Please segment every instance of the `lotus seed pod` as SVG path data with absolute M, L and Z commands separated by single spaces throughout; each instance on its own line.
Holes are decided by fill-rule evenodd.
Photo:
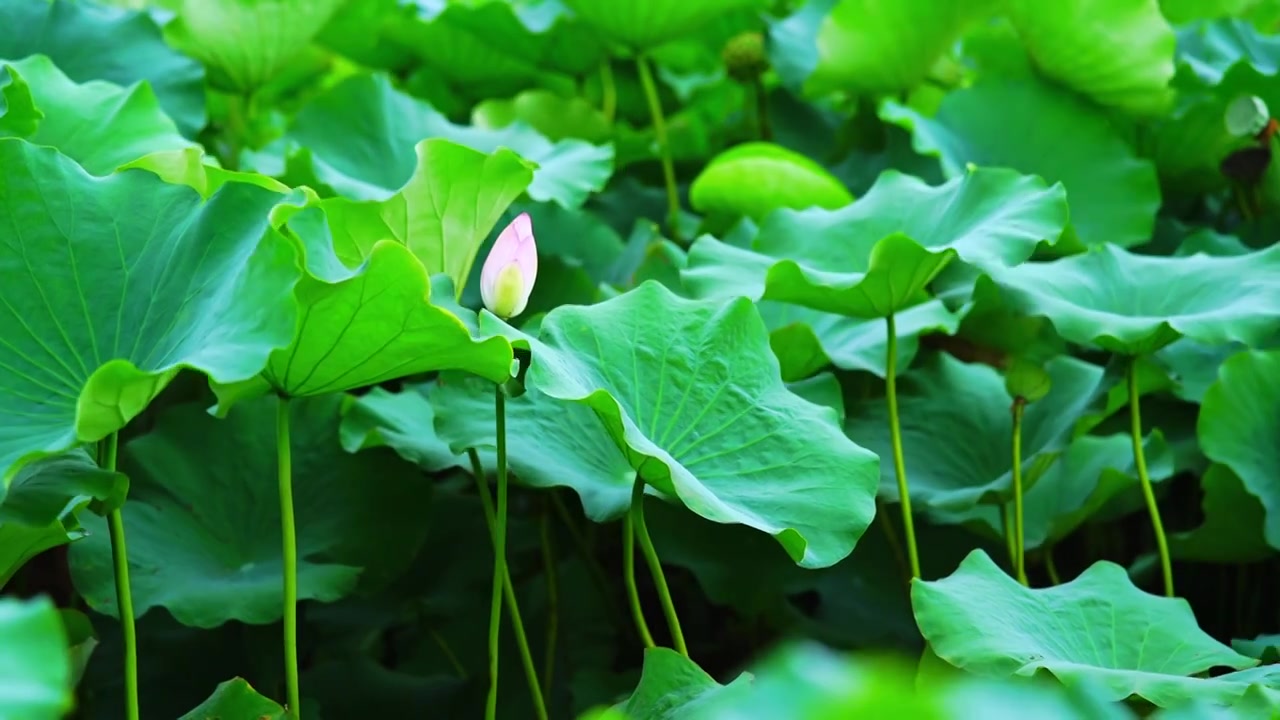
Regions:
M 751 82 L 768 68 L 768 63 L 763 34 L 756 32 L 744 32 L 733 37 L 727 42 L 722 51 L 722 58 L 729 76 L 740 82 Z
M 1051 388 L 1051 377 L 1041 365 L 1023 358 L 1017 358 L 1012 361 L 1005 373 L 1005 384 L 1007 392 L 1014 398 L 1022 398 L 1029 403 L 1035 402 L 1047 395 Z
M 481 272 L 481 295 L 486 309 L 505 320 L 519 315 L 526 307 L 536 279 L 538 262 L 536 245 L 530 217 L 527 213 L 520 213 L 500 234 L 489 253 Z

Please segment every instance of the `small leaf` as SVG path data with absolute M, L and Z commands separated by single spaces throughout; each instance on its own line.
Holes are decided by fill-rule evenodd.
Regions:
M 749 691 L 750 675 L 744 674 L 726 686 L 720 684 L 690 660 L 667 648 L 646 648 L 640 682 L 633 694 L 618 707 L 628 718 L 644 718 L 648 720 L 692 720 L 703 717 L 704 710 L 726 696 L 740 697 Z
M 237 677 L 219 684 L 212 695 L 206 700 L 188 713 L 182 716 L 179 720 L 230 720 L 237 718 L 260 720 L 284 720 L 286 716 L 285 710 L 277 703 L 261 695 L 244 679 Z
M 4 682 L 0 684 L 0 717 L 22 720 L 48 720 L 65 716 L 74 706 L 70 659 L 67 649 L 67 637 L 57 610 L 48 598 L 43 597 L 30 600 L 0 598 L 0 667 L 5 667 Z

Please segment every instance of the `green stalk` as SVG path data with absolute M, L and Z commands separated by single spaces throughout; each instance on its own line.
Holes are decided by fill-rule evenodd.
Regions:
M 551 524 L 550 509 L 545 502 L 541 519 L 541 544 L 545 574 L 547 583 L 548 619 L 546 631 L 546 646 L 542 686 L 544 695 L 551 695 L 557 647 L 559 612 L 559 593 L 556 560 L 550 528 Z
M 1012 470 L 1014 490 L 1014 529 L 1015 571 L 1018 581 L 1025 586 L 1030 586 L 1026 575 L 1025 561 L 1024 505 L 1022 475 L 1022 430 L 1024 413 L 1026 402 L 1023 397 L 1015 397 L 1012 407 Z
M 297 550 L 292 485 L 290 423 L 290 399 L 281 394 L 277 408 L 276 438 L 278 481 L 281 511 L 282 534 L 284 651 L 289 718 L 301 719 L 300 704 L 300 687 L 297 642 Z
M 600 75 L 602 98 L 601 112 L 607 122 L 612 125 L 615 121 L 617 101 L 617 91 L 610 59 L 606 58 L 601 62 Z
M 488 705 L 496 713 L 498 665 L 498 629 L 500 625 L 500 610 L 504 597 L 520 654 L 536 717 L 540 720 L 547 720 L 548 716 L 536 669 L 534 664 L 505 555 L 507 504 L 505 414 L 505 397 L 500 386 L 496 386 L 495 405 L 497 412 L 498 506 L 496 512 L 478 454 L 473 448 L 468 450 L 483 510 L 495 549 L 494 595 L 491 599 L 490 652 L 490 670 L 492 680 Z M 502 553 L 498 554 L 499 533 L 501 533 Z
M 890 313 L 887 317 L 886 391 L 893 458 L 904 524 L 908 555 L 913 578 L 920 578 L 921 574 L 906 471 L 898 409 L 896 383 L 896 362 L 897 348 L 896 325 L 894 314 Z
M 1158 547 L 1166 596 L 1175 597 L 1171 560 L 1158 506 L 1148 471 L 1142 439 L 1142 434 L 1137 373 L 1138 357 L 1134 356 L 1130 361 L 1127 373 L 1128 390 L 1131 420 L 1131 434 L 1134 457 L 1142 490 L 1150 516 Z
M 112 553 L 115 586 L 124 647 L 124 664 L 126 707 L 126 719 L 138 720 L 140 716 L 140 701 L 138 685 L 138 649 L 128 561 L 127 549 L 122 510 L 117 507 L 109 512 L 107 517 Z M 114 432 L 101 441 L 98 449 L 100 466 L 107 471 L 116 471 L 118 448 L 118 434 Z
M 639 598 L 635 573 L 635 532 L 633 514 L 629 511 L 624 518 L 623 531 L 623 574 L 631 610 L 638 632 L 646 649 L 655 648 L 656 644 L 648 627 Z M 643 497 L 643 483 L 637 478 L 633 487 L 632 507 Z
M 660 156 L 668 203 L 668 216 L 667 220 L 668 230 L 675 242 L 681 243 L 679 224 L 679 213 L 680 209 L 678 191 L 665 120 L 661 107 L 659 96 L 646 55 L 641 54 L 636 57 L 637 69 L 650 112 Z
M 1013 516 L 1013 507 L 1011 503 L 1006 502 L 1001 505 L 1001 512 L 1002 530 L 1006 545 L 1010 566 L 1016 570 L 1017 562 L 1017 546 L 1014 534 L 1014 528 L 1015 522 Z
M 651 572 L 676 650 L 682 655 L 689 659 L 689 654 L 665 577 L 658 557 L 647 529 L 643 511 L 643 481 L 637 477 L 633 489 L 630 513 L 635 534 L 640 543 L 642 552 Z
M 1052 546 L 1047 546 L 1044 550 L 1044 560 L 1047 573 L 1052 584 L 1056 586 L 1061 584 L 1061 579 L 1054 558 Z

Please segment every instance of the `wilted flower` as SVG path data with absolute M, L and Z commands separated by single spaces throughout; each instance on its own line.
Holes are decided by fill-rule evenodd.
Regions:
M 502 231 L 493 246 L 483 266 L 480 280 L 482 300 L 489 311 L 504 319 L 518 315 L 525 309 L 537 276 L 537 252 L 530 216 L 526 213 L 521 213 Z

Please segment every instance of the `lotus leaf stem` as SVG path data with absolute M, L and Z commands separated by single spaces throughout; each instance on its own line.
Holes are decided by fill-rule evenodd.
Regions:
M 290 421 L 290 402 L 288 397 L 280 395 L 277 407 L 276 435 L 278 484 L 282 533 L 283 581 L 283 637 L 288 705 L 287 709 L 289 717 L 300 718 L 300 686 L 297 641 L 297 548 L 292 483 Z
M 547 579 L 548 618 L 546 632 L 546 644 L 543 674 L 543 694 L 548 696 L 552 692 L 557 646 L 559 614 L 559 592 L 556 559 L 551 530 L 551 513 L 549 503 L 544 503 L 540 526 L 541 544 L 545 574 Z
M 1158 548 L 1166 597 L 1175 597 L 1173 577 L 1170 556 L 1161 518 L 1148 470 L 1143 446 L 1138 383 L 1138 356 L 1133 356 L 1130 360 L 1127 373 L 1127 378 L 1131 425 L 1131 434 L 1135 464 L 1143 494 L 1149 513 Z
M 547 720 L 548 716 L 536 668 L 533 660 L 505 554 L 507 504 L 505 414 L 505 396 L 499 384 L 495 396 L 498 470 L 499 474 L 497 511 L 490 495 L 485 474 L 477 452 L 473 449 L 468 450 L 480 500 L 495 551 L 495 570 L 490 619 L 490 669 L 491 681 L 486 711 L 496 713 L 501 608 L 504 597 L 536 715 L 539 720 Z M 503 550 L 499 552 L 499 532 Z
M 1011 411 L 1012 415 L 1012 475 L 1014 490 L 1014 544 L 1016 577 L 1022 585 L 1029 586 L 1025 568 L 1025 541 L 1022 463 L 1022 438 L 1023 420 L 1026 403 L 1026 399 L 1020 396 L 1014 398 Z
M 893 459 L 901 506 L 909 561 L 913 578 L 921 578 L 921 573 L 910 498 L 902 441 L 897 398 L 896 379 L 897 343 L 895 315 L 891 313 L 886 316 L 887 332 L 886 377 L 886 398 L 888 410 Z
M 641 53 L 636 59 L 637 69 L 650 112 L 661 161 L 668 203 L 668 231 L 677 243 L 681 242 L 679 225 L 680 209 L 678 191 L 665 120 L 661 106 L 660 98 L 652 74 L 647 57 Z
M 662 567 L 648 531 L 643 511 L 644 487 L 643 481 L 637 478 L 633 487 L 632 500 L 630 511 L 634 532 L 650 570 L 669 628 L 676 650 L 686 658 L 690 657 Z
M 623 527 L 623 574 L 631 610 L 638 633 L 646 649 L 655 648 L 656 644 L 648 627 L 639 598 L 635 573 L 635 540 L 634 515 L 630 510 L 624 518 Z M 637 478 L 632 495 L 632 506 L 637 502 L 637 493 L 642 498 L 643 486 Z
M 138 720 L 140 716 L 140 701 L 138 683 L 138 649 L 129 571 L 127 548 L 122 509 L 117 507 L 109 512 L 107 518 L 112 554 L 116 594 L 124 648 L 124 672 L 126 704 L 126 719 Z M 116 471 L 118 448 L 118 434 L 113 432 L 99 443 L 99 465 L 107 471 Z
M 617 93 L 612 66 L 609 58 L 605 58 L 601 63 L 600 70 L 601 91 L 602 95 L 601 102 L 601 112 L 607 122 L 612 125 L 616 118 Z
M 1015 522 L 1013 516 L 1013 504 L 1009 502 L 1001 504 L 1001 519 L 1003 536 L 1005 540 L 1008 557 L 1011 568 L 1016 568 L 1017 562 L 1017 547 L 1014 535 L 1014 528 Z
M 1061 578 L 1055 563 L 1052 546 L 1047 546 L 1044 550 L 1044 560 L 1047 573 L 1052 584 L 1056 586 L 1061 584 Z

